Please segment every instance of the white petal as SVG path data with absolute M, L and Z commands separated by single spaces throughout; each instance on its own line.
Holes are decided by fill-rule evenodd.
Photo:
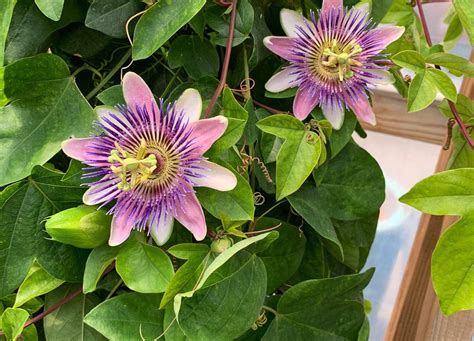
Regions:
M 191 89 L 186 89 L 183 93 L 178 99 L 176 103 L 176 109 L 178 112 L 183 111 L 188 118 L 189 118 L 189 122 L 194 122 L 199 120 L 201 114 L 202 108 L 202 100 L 198 90 L 190 88 Z
M 372 74 L 376 77 L 364 77 L 369 83 L 377 85 L 388 85 L 392 84 L 396 81 L 395 80 L 393 76 L 389 71 L 381 69 L 371 69 L 365 71 Z
M 83 198 L 83 202 L 87 205 L 95 205 L 100 203 L 105 202 L 117 196 L 121 191 L 117 188 L 118 178 L 114 178 L 107 180 L 106 179 L 110 176 L 106 175 L 100 183 L 92 186 L 84 193 Z
M 336 102 L 334 105 L 329 103 L 323 103 L 322 106 L 322 110 L 324 115 L 329 121 L 332 124 L 333 128 L 337 130 L 341 128 L 343 122 L 344 116 L 344 108 L 338 104 Z
M 370 14 L 371 10 L 371 8 L 370 3 L 369 3 L 365 1 L 362 1 L 358 3 L 353 7 L 360 11 L 364 11 L 366 14 Z
M 158 246 L 164 245 L 169 239 L 172 233 L 173 229 L 173 218 L 171 214 L 166 214 L 162 212 L 159 218 L 154 220 L 150 222 L 150 226 L 151 236 Z
M 201 177 L 196 177 L 192 179 L 196 186 L 201 187 L 207 187 L 215 189 L 221 191 L 228 191 L 234 189 L 237 183 L 236 177 L 231 171 L 226 168 L 212 162 L 206 161 L 204 160 L 199 162 L 200 169 L 194 171 Z
M 298 77 L 295 73 L 295 70 L 291 68 L 286 68 L 281 71 L 277 73 L 270 78 L 265 85 L 265 89 L 271 92 L 280 92 L 285 90 L 289 88 L 297 86 L 296 80 L 297 82 Z
M 283 29 L 287 36 L 292 37 L 298 37 L 297 31 L 297 26 L 304 28 L 306 28 L 305 19 L 302 14 L 293 10 L 283 8 L 280 13 L 280 17 L 281 25 Z

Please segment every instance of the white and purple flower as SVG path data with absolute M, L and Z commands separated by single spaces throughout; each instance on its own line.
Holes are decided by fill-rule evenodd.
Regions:
M 86 178 L 101 177 L 97 182 L 89 183 L 90 188 L 84 193 L 83 202 L 88 205 L 104 205 L 117 200 L 109 213 L 113 215 L 109 245 L 118 245 L 127 239 L 133 228 L 147 230 L 160 246 L 170 238 L 174 218 L 191 231 L 197 240 L 202 240 L 206 236 L 207 228 L 202 208 L 192 187 L 202 186 L 224 191 L 232 190 L 236 185 L 236 177 L 230 170 L 206 160 L 203 155 L 224 132 L 227 126 L 227 118 L 220 116 L 200 120 L 202 102 L 199 92 L 194 89 L 187 89 L 173 105 L 165 105 L 161 99 L 158 106 L 148 86 L 137 74 L 128 72 L 123 79 L 123 90 L 126 106 L 110 107 L 98 107 L 98 134 L 89 138 L 71 139 L 64 141 L 62 148 L 67 155 L 88 165 Z
M 375 125 L 375 116 L 369 102 L 367 93 L 370 85 L 390 83 L 392 78 L 382 62 L 386 62 L 380 52 L 403 34 L 405 28 L 396 26 L 386 26 L 373 28 L 367 8 L 363 6 L 345 9 L 341 0 L 324 0 L 318 18 L 311 12 L 311 19 L 307 20 L 297 12 L 286 9 L 281 10 L 281 23 L 287 37 L 268 36 L 264 40 L 265 46 L 274 53 L 288 61 L 289 65 L 269 79 L 265 86 L 268 91 L 280 92 L 293 87 L 298 87 L 293 106 L 293 113 L 299 120 L 304 120 L 316 106 L 320 105 L 324 114 L 336 129 L 340 128 L 343 122 L 345 106 L 352 109 L 359 119 Z

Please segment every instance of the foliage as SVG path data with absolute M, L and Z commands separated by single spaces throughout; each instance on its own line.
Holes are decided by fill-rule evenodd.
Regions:
M 162 337 L 166 340 L 329 340 L 367 339 L 369 327 L 362 294 L 375 270 L 363 270 L 374 237 L 380 208 L 385 197 L 385 180 L 375 159 L 352 140 L 353 134 L 365 135 L 353 111 L 345 109 L 343 126 L 335 130 L 317 107 L 304 122 L 289 114 L 295 88 L 276 93 L 265 90 L 265 81 L 288 64 L 264 47 L 264 37 L 284 34 L 279 19 L 284 6 L 308 14 L 319 9 L 322 1 L 238 0 L 225 1 L 185 0 L 0 0 L 0 235 L 0 267 L 1 329 L 7 340 L 23 339 L 70 340 L 148 340 Z M 199 242 L 175 219 L 172 235 L 164 245 L 158 245 L 146 230 L 138 228 L 122 245 L 108 246 L 113 202 L 99 207 L 83 205 L 85 188 L 98 179 L 84 177 L 84 165 L 67 157 L 60 147 L 69 137 L 84 138 L 97 133 L 97 113 L 126 103 L 126 88 L 121 86 L 122 75 L 129 70 L 143 77 L 156 97 L 171 105 L 187 88 L 198 89 L 203 101 L 201 118 L 225 117 L 227 128 L 204 156 L 236 177 L 236 188 L 222 192 L 212 188 L 196 188 L 196 195 L 204 210 L 208 236 Z M 449 52 L 464 31 L 473 41 L 473 9 L 468 0 L 456 0 L 446 22 L 450 25 L 441 45 L 429 46 L 415 10 L 404 0 L 370 0 L 373 23 L 393 23 L 406 28 L 404 35 L 382 51 L 400 94 L 407 99 L 409 112 L 423 110 L 441 95 L 445 100 L 439 109 L 451 119 L 450 100 L 473 138 L 473 100 L 459 94 L 449 75 L 474 77 L 474 64 Z M 445 314 L 474 308 L 473 237 L 474 155 L 460 127 L 453 128 L 453 154 L 449 170 L 422 181 L 400 200 L 428 213 L 461 217 L 440 239 L 432 260 L 433 283 Z M 412 81 L 404 77 L 405 68 L 414 73 Z M 351 0 L 343 2 L 349 7 L 363 5 Z M 38 321 L 25 328 L 25 322 L 36 316 Z

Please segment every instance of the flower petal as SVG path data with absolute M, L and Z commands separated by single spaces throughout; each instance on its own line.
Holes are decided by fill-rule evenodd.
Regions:
M 72 138 L 62 142 L 61 148 L 66 155 L 72 158 L 83 162 L 89 159 L 88 153 L 92 152 L 92 148 L 91 144 L 94 140 L 94 138 Z
M 378 85 L 388 85 L 393 84 L 395 80 L 393 76 L 389 71 L 382 69 L 370 69 L 368 70 L 364 70 L 371 75 L 367 76 L 363 76 L 363 77 L 369 84 Z
M 280 92 L 285 90 L 289 88 L 297 86 L 297 82 L 298 76 L 293 68 L 286 68 L 281 71 L 277 73 L 270 78 L 265 85 L 265 89 L 271 92 Z
M 366 96 L 362 94 L 360 94 L 354 98 L 350 97 L 346 98 L 346 102 L 349 106 L 354 112 L 359 119 L 372 125 L 376 125 L 376 118 L 372 108 Z
M 331 8 L 339 9 L 342 10 L 343 8 L 343 0 L 323 0 L 321 11 L 326 11 L 330 9 Z
M 344 108 L 340 105 L 337 103 L 324 103 L 320 106 L 322 106 L 322 110 L 324 115 L 329 121 L 333 127 L 334 129 L 339 130 L 341 127 L 343 123 L 344 117 Z
M 172 233 L 173 229 L 173 218 L 171 214 L 165 214 L 164 212 L 160 212 L 159 218 L 154 219 L 150 222 L 150 226 L 151 236 L 158 246 L 164 245 L 169 239 Z
M 140 76 L 135 73 L 131 72 L 127 72 L 124 77 L 122 85 L 123 87 L 123 93 L 126 103 L 129 108 L 141 108 L 145 106 L 149 114 L 158 113 L 158 108 L 154 98 L 153 94 L 145 82 Z
M 293 113 L 298 119 L 303 120 L 307 117 L 319 102 L 319 98 L 308 88 L 302 88 L 300 87 L 297 92 L 293 104 Z
M 185 116 L 189 118 L 189 122 L 194 122 L 199 120 L 201 114 L 202 108 L 202 100 L 198 90 L 190 88 L 191 89 L 186 89 L 178 99 L 176 103 L 176 109 L 178 113 L 182 111 L 184 112 Z
M 131 209 L 129 208 L 128 210 L 124 210 L 116 212 L 113 216 L 111 227 L 111 232 L 109 240 L 109 246 L 116 246 L 127 240 L 134 226 L 135 222 L 132 214 L 130 214 Z
M 199 177 L 193 177 L 192 181 L 194 182 L 196 186 L 203 187 L 207 187 L 215 189 L 221 191 L 228 191 L 234 189 L 237 184 L 237 179 L 235 175 L 231 171 L 226 168 L 212 162 L 201 160 L 198 165 L 201 169 L 196 169 L 195 172 Z
M 288 37 L 298 37 L 297 31 L 297 26 L 304 28 L 306 27 L 305 19 L 302 14 L 296 11 L 288 9 L 283 8 L 280 13 L 280 19 L 281 25 L 284 31 Z
M 194 122 L 189 125 L 190 129 L 192 129 L 191 135 L 190 137 L 193 141 L 194 152 L 199 155 L 201 155 L 207 151 L 218 138 L 222 136 L 226 129 L 228 124 L 228 121 L 226 117 L 220 115 L 209 119 L 205 119 Z
M 292 50 L 294 46 L 294 38 L 287 37 L 266 36 L 263 41 L 264 44 L 268 49 L 282 58 L 288 60 L 293 56 Z
M 376 34 L 378 43 L 370 52 L 375 54 L 385 49 L 388 45 L 397 40 L 402 36 L 405 31 L 405 27 L 388 25 L 386 26 L 380 26 L 373 30 L 370 34 Z
M 119 181 L 118 177 L 109 178 L 111 177 L 106 174 L 97 184 L 93 185 L 84 193 L 83 198 L 83 202 L 87 205 L 94 205 L 105 202 L 110 201 L 117 197 L 121 191 L 118 189 L 117 184 Z
M 207 228 L 203 211 L 201 206 L 194 192 L 191 191 L 186 194 L 181 203 L 181 205 L 177 205 L 175 214 L 175 218 L 187 229 L 193 234 L 195 239 L 199 241 L 204 239 L 207 232 Z

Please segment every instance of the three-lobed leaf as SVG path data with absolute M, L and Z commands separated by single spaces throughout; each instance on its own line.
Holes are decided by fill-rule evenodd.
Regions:
M 35 0 L 35 2 L 38 7 L 46 17 L 50 18 L 51 20 L 58 21 L 61 17 L 61 16 L 63 9 L 64 4 L 64 0 Z

